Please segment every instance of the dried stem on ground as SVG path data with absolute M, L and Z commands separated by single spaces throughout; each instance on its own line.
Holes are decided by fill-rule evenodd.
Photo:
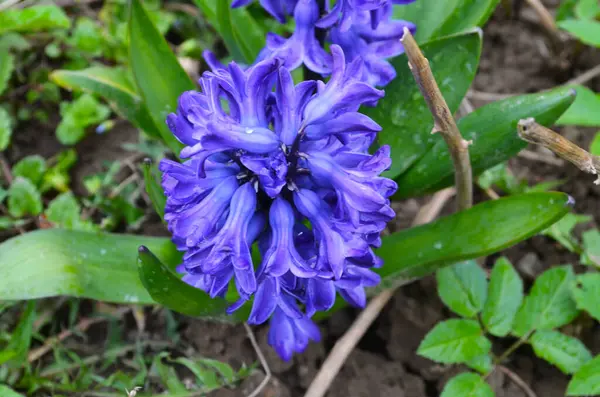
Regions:
M 463 139 L 454 119 L 430 69 L 429 62 L 424 56 L 409 30 L 405 28 L 401 41 L 409 60 L 409 66 L 416 82 L 434 118 L 434 132 L 440 133 L 448 146 L 455 170 L 455 182 L 457 193 L 457 206 L 460 211 L 471 207 L 473 194 L 472 172 L 470 163 L 468 150 L 469 142 Z
M 535 122 L 533 118 L 519 120 L 518 127 L 518 131 L 519 137 L 525 141 L 545 147 L 549 149 L 563 159 L 570 162 L 586 173 L 593 174 L 599 176 L 595 183 L 600 185 L 600 177 L 598 174 L 600 171 L 600 156 L 595 156 L 591 154 L 557 133 Z
M 392 297 L 396 289 L 395 287 L 384 291 L 370 301 L 366 308 L 360 314 L 346 333 L 338 340 L 305 394 L 305 397 L 320 397 L 324 396 L 336 376 L 342 367 L 346 360 L 366 331 Z M 436 193 L 428 204 L 421 208 L 413 221 L 413 226 L 427 223 L 433 220 L 439 213 L 445 204 L 455 193 L 455 188 L 447 188 Z
M 265 377 L 254 391 L 247 396 L 250 397 L 257 397 L 268 383 L 271 378 L 271 373 L 270 368 L 257 342 L 253 332 L 249 325 L 245 322 L 244 325 L 248 337 L 254 349 L 265 372 Z
M 520 376 L 508 368 L 500 365 L 499 364 L 496 368 L 503 373 L 509 378 L 518 386 L 519 386 L 528 397 L 538 397 L 535 393 Z

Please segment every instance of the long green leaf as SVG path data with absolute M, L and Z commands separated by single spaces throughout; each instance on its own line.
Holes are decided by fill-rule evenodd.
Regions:
M 76 296 L 117 303 L 155 303 L 139 280 L 136 266 L 137 250 L 140 245 L 147 246 L 163 260 L 174 267 L 182 259 L 169 239 L 118 234 L 98 233 L 56 229 L 47 229 L 32 232 L 12 238 L 0 244 L 0 300 L 13 300 L 32 299 L 60 295 Z
M 213 299 L 206 293 L 185 283 L 166 266 L 151 252 L 145 246 L 139 247 L 138 264 L 139 276 L 144 286 L 155 301 L 167 307 L 180 313 L 195 317 L 205 317 L 244 321 L 243 320 L 242 312 L 237 311 L 234 317 L 225 317 L 225 310 L 229 304 L 226 300 L 219 298 Z
M 408 67 L 407 56 L 404 54 L 391 61 L 397 72 L 397 76 L 386 88 L 386 96 L 373 108 L 368 108 L 363 111 L 383 127 L 379 134 L 378 143 L 391 145 L 392 166 L 385 174 L 388 178 L 395 178 L 423 156 L 436 143 L 436 137 L 430 134 L 434 123 L 433 118 L 418 88 Z M 432 70 L 451 111 L 457 110 L 475 75 L 478 65 L 481 48 L 481 32 L 476 31 L 445 38 L 425 44 L 421 49 L 430 61 Z
M 433 33 L 433 37 L 437 37 L 457 33 L 475 27 L 482 27 L 491 15 L 498 4 L 500 0 L 461 0 L 451 13 L 450 13 L 441 27 Z
M 465 260 L 488 255 L 506 248 L 539 232 L 565 215 L 570 209 L 571 200 L 567 194 L 552 192 L 550 193 L 532 193 L 504 198 L 479 204 L 468 210 L 442 218 L 432 223 L 409 229 L 383 237 L 382 247 L 375 252 L 386 262 L 383 267 L 376 270 L 383 278 L 381 288 L 401 284 L 414 278 L 425 276 L 446 265 Z
M 116 67 L 115 68 L 100 66 L 95 66 L 80 71 L 60 70 L 54 71 L 50 76 L 51 80 L 64 88 L 71 90 L 80 90 L 99 95 L 114 104 L 116 111 L 139 128 L 145 131 L 148 135 L 156 138 L 160 137 L 160 133 L 149 112 L 136 90 L 135 86 L 124 69 Z
M 168 114 L 176 110 L 178 98 L 184 91 L 192 90 L 196 87 L 181 66 L 165 40 L 154 25 L 139 0 L 131 0 L 129 25 L 130 43 L 129 51 L 131 68 L 139 91 L 164 141 L 174 153 L 178 154 L 183 145 L 174 136 L 168 128 L 165 121 Z
M 515 155 L 527 145 L 517 136 L 516 125 L 521 118 L 534 117 L 538 123 L 548 126 L 555 122 L 574 100 L 575 92 L 570 88 L 560 88 L 549 92 L 514 97 L 487 105 L 466 116 L 458 121 L 458 126 L 464 138 L 468 140 L 473 140 L 473 144 L 469 148 L 470 158 L 474 175 L 477 175 L 488 168 L 505 161 Z M 439 190 L 454 183 L 454 171 L 446 143 L 436 134 L 432 139 L 436 140 L 432 148 L 409 169 L 397 179 L 398 185 L 398 191 L 394 197 L 396 199 L 416 196 Z
M 166 200 L 165 194 L 160 185 L 158 174 L 158 170 L 155 165 L 153 165 L 151 159 L 145 159 L 142 170 L 144 175 L 145 187 L 147 193 L 157 214 L 163 219 L 165 210 Z

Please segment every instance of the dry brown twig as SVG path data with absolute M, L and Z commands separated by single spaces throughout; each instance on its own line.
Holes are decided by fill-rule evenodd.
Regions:
M 246 397 L 257 397 L 271 379 L 271 373 L 270 368 L 257 342 L 253 332 L 249 325 L 245 322 L 244 325 L 248 337 L 254 349 L 265 372 L 265 377 L 252 393 L 251 393 Z
M 598 176 L 594 184 L 600 184 L 600 156 L 595 156 L 591 154 L 557 133 L 535 122 L 533 118 L 521 119 L 517 126 L 519 137 L 525 141 L 545 147 L 549 149 L 560 157 L 576 166 L 583 171 Z
M 531 6 L 538 16 L 541 24 L 546 30 L 553 43 L 553 45 L 558 46 L 560 43 L 560 36 L 558 28 L 552 15 L 540 0 L 525 0 Z
M 514 372 L 508 368 L 501 365 L 497 365 L 496 367 L 499 371 L 503 373 L 508 377 L 518 386 L 519 386 L 528 397 L 538 397 L 535 393 L 523 379 L 518 375 Z

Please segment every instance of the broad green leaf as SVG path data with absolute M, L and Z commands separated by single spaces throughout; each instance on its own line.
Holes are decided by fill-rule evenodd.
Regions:
M 0 49 L 0 95 L 2 95 L 6 89 L 11 76 L 13 72 L 14 68 L 15 59 L 13 55 L 9 53 L 8 49 Z
M 445 386 L 440 397 L 494 397 L 494 393 L 492 389 L 485 381 L 482 377 L 473 373 L 462 373 L 449 380 Z
M 444 266 L 465 260 L 478 258 L 501 250 L 530 237 L 562 217 L 570 210 L 569 196 L 561 193 L 529 193 L 481 203 L 468 210 L 439 219 L 433 223 L 408 229 L 383 237 L 382 247 L 375 252 L 384 260 L 385 266 L 376 270 L 383 278 L 381 288 L 402 284 L 413 278 L 427 275 Z
M 226 300 L 218 298 L 213 299 L 207 293 L 184 282 L 158 259 L 149 249 L 144 246 L 139 246 L 138 265 L 139 276 L 144 286 L 155 301 L 168 308 L 183 314 L 194 317 L 218 317 L 223 315 L 226 309 L 229 304 Z M 235 318 L 240 318 L 241 314 L 236 313 Z
M 420 355 L 440 363 L 463 363 L 480 356 L 487 354 L 491 348 L 491 343 L 484 335 L 477 321 L 473 320 L 455 319 L 450 319 L 436 325 L 425 337 L 418 348 L 417 353 Z
M 600 355 L 583 365 L 578 372 L 574 375 L 567 388 L 567 396 L 591 396 L 600 394 Z
M 575 338 L 552 330 L 541 330 L 535 332 L 531 338 L 531 344 L 536 355 L 559 368 L 564 374 L 572 374 L 578 371 L 581 366 L 592 359 L 592 355 L 582 342 Z
M 441 2 L 438 0 L 419 0 L 407 5 L 398 5 L 394 6 L 393 19 L 403 19 L 411 22 L 417 24 L 417 30 L 414 38 L 420 43 L 425 42 L 431 39 L 435 31 L 439 29 L 449 15 L 453 12 L 460 0 L 448 0 Z
M 16 218 L 20 218 L 27 215 L 37 215 L 41 213 L 43 208 L 41 196 L 35 185 L 29 180 L 18 176 L 11 185 L 8 191 L 8 210 L 11 215 Z
M 600 156 L 600 131 L 598 131 L 594 137 L 589 149 L 592 155 Z
M 517 272 L 507 258 L 503 257 L 497 260 L 491 273 L 487 300 L 484 307 L 481 319 L 487 331 L 493 335 L 500 337 L 505 336 L 510 332 L 516 314 L 523 300 L 523 282 Z
M 31 155 L 26 157 L 25 157 L 15 164 L 12 170 L 13 176 L 16 177 L 21 176 L 21 177 L 29 179 L 34 185 L 39 186 L 47 169 L 46 162 L 44 158 L 38 155 Z
M 408 67 L 407 55 L 403 54 L 391 60 L 398 76 L 386 87 L 386 96 L 379 101 L 376 107 L 366 108 L 362 111 L 383 127 L 378 136 L 378 143 L 390 145 L 391 149 L 392 164 L 390 169 L 383 174 L 390 178 L 395 178 L 417 161 L 434 145 L 436 138 L 431 132 L 433 125 L 433 118 L 420 92 Z M 431 68 L 451 111 L 456 111 L 470 86 L 477 70 L 481 48 L 481 36 L 479 30 L 468 33 L 445 38 L 422 45 L 422 50 L 430 62 Z
M 81 207 L 74 195 L 70 191 L 61 194 L 50 202 L 45 213 L 48 220 L 58 226 L 66 229 L 83 230 L 87 230 L 91 231 L 96 229 L 95 225 L 89 221 L 85 221 L 81 219 Z
M 78 231 L 58 229 L 47 229 L 32 232 L 12 238 L 0 244 L 0 300 L 13 300 L 32 299 L 60 295 L 68 295 L 110 302 L 150 304 L 154 303 L 139 279 L 136 263 L 138 246 L 145 245 L 163 260 L 174 267 L 180 262 L 181 256 L 169 239 L 129 235 Z
M 492 14 L 500 0 L 461 0 L 451 13 L 447 17 L 443 24 L 432 36 L 437 37 L 457 33 L 475 27 L 479 27 L 484 25 Z
M 15 353 L 12 358 L 13 363 L 17 366 L 21 366 L 26 359 L 31 344 L 33 333 L 33 325 L 36 315 L 35 307 L 36 305 L 35 301 L 28 301 L 16 327 L 13 332 L 9 343 L 6 349 L 7 350 Z
M 130 7 L 129 33 L 130 37 L 130 63 L 137 86 L 150 114 L 160 133 L 163 140 L 172 151 L 177 155 L 183 146 L 174 136 L 166 124 L 167 115 L 176 111 L 178 97 L 184 92 L 195 88 L 194 84 L 181 66 L 165 40 L 152 23 L 140 0 L 131 0 Z
M 536 279 L 532 288 L 529 294 L 525 299 L 523 304 L 517 313 L 513 327 L 513 332 L 516 336 L 523 337 L 536 330 L 544 330 L 553 329 L 569 323 L 577 316 L 578 312 L 575 302 L 571 295 L 571 289 L 575 279 L 571 266 L 562 266 L 550 269 L 546 271 Z
M 64 12 L 60 7 L 53 5 L 35 5 L 22 9 L 11 9 L 0 12 L 0 34 L 7 32 L 36 32 L 53 29 L 66 29 L 70 27 L 70 21 Z
M 594 19 L 600 15 L 600 3 L 596 0 L 579 0 L 574 8 L 575 15 L 580 19 Z
M 3 151 L 7 148 L 11 141 L 12 131 L 12 127 L 13 123 L 10 115 L 4 108 L 0 107 L 0 151 Z
M 16 392 L 12 389 L 9 387 L 5 385 L 0 385 L 0 396 L 7 397 L 24 397 L 24 395 Z
M 484 375 L 489 373 L 493 370 L 494 366 L 492 360 L 492 358 L 490 354 L 480 356 L 476 357 L 470 360 L 465 363 L 468 367 L 475 370 Z
M 156 166 L 152 164 L 151 160 L 146 159 L 142 167 L 145 184 L 145 188 L 155 210 L 162 220 L 164 218 L 164 214 L 166 202 L 166 198 L 163 190 L 160 184 L 160 175 Z
M 442 301 L 453 311 L 457 314 L 463 317 L 469 318 L 474 316 L 480 312 L 486 300 L 487 294 L 487 285 L 486 274 L 474 260 L 462 262 L 441 269 L 436 273 L 436 277 L 438 285 L 438 293 Z
M 567 110 L 556 122 L 556 124 L 561 125 L 599 126 L 600 126 L 600 96 L 589 89 L 589 88 L 581 86 L 571 86 L 576 90 L 577 94 L 575 101 Z
M 592 20 L 577 19 L 569 19 L 558 22 L 558 26 L 562 29 L 565 30 L 582 42 L 591 46 L 600 47 L 600 22 Z
M 583 242 L 583 252 L 581 258 L 581 263 L 587 265 L 594 266 L 600 269 L 600 231 L 596 229 L 585 231 L 582 236 Z
M 576 225 L 589 222 L 593 219 L 591 216 L 568 213 L 564 217 L 541 233 L 551 237 L 557 241 L 566 248 L 572 252 L 579 253 L 581 250 L 578 240 L 573 236 L 572 232 Z
M 573 288 L 572 293 L 578 309 L 584 310 L 597 320 L 600 321 L 600 273 L 589 273 L 577 276 L 577 283 Z
M 59 70 L 52 73 L 50 77 L 55 83 L 69 90 L 81 90 L 101 96 L 114 105 L 116 111 L 150 136 L 156 138 L 160 137 L 160 133 L 158 129 L 140 96 L 136 91 L 134 83 L 130 79 L 128 74 L 124 69 L 117 67 L 94 66 L 87 69 L 77 71 Z
M 519 120 L 528 117 L 534 117 L 538 123 L 547 126 L 555 122 L 573 101 L 575 93 L 571 88 L 560 88 L 549 92 L 513 97 L 484 106 L 458 121 L 458 126 L 464 138 L 474 143 L 468 148 L 474 176 L 485 170 L 510 158 L 526 147 L 526 143 L 518 137 L 516 127 Z M 433 192 L 454 184 L 454 170 L 446 144 L 437 133 L 434 137 L 436 143 L 416 163 L 397 179 L 399 189 L 393 198 L 399 199 Z M 399 148 L 401 156 L 404 149 Z

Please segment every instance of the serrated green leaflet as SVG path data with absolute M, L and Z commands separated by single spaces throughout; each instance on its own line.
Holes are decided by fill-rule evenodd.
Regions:
M 575 93 L 571 88 L 561 88 L 548 92 L 514 97 L 487 105 L 459 120 L 458 126 L 464 138 L 474 143 L 468 148 L 474 176 L 489 168 L 507 160 L 526 147 L 526 143 L 517 136 L 516 126 L 519 120 L 528 117 L 534 117 L 541 125 L 551 125 L 567 109 L 574 99 Z M 437 141 L 419 160 L 397 179 L 399 189 L 393 198 L 406 198 L 436 191 L 454 184 L 454 171 L 446 143 L 437 134 L 432 138 Z
M 444 388 L 440 397 L 494 397 L 494 393 L 490 386 L 484 381 L 482 377 L 472 373 L 464 373 L 456 376 L 449 381 Z
M 598 321 L 600 321 L 600 273 L 589 273 L 577 276 L 577 284 L 573 286 L 572 294 L 578 309 L 585 311 Z
M 174 136 L 165 123 L 167 115 L 176 110 L 178 98 L 184 91 L 192 90 L 196 87 L 181 66 L 165 40 L 153 24 L 139 0 L 131 0 L 130 7 L 129 33 L 130 37 L 129 53 L 131 66 L 136 83 L 140 93 L 155 124 L 160 132 L 162 139 L 173 152 L 178 155 L 182 145 Z
M 156 138 L 160 137 L 160 133 L 149 112 L 142 100 L 128 74 L 124 69 L 115 67 L 94 66 L 87 69 L 77 71 L 59 70 L 52 73 L 50 77 L 55 83 L 69 90 L 81 90 L 102 96 L 108 101 L 114 105 L 116 111 L 133 123 L 139 128 L 145 131 L 148 135 Z
M 432 360 L 443 363 L 463 363 L 488 353 L 491 348 L 491 343 L 484 335 L 477 321 L 460 319 L 451 319 L 437 324 L 425 337 L 418 348 L 417 353 Z
M 559 368 L 563 373 L 572 374 L 576 372 L 586 363 L 592 359 L 592 355 L 581 341 L 573 337 L 565 335 L 559 332 L 550 330 L 541 330 L 535 332 L 531 339 L 531 344 L 536 355 Z
M 438 292 L 442 300 L 449 308 L 460 316 L 469 318 L 474 316 L 480 312 L 486 300 L 487 292 L 487 285 L 486 274 L 474 260 L 462 262 L 456 264 L 439 270 L 436 274 L 436 278 L 438 285 Z
M 508 247 L 533 235 L 564 216 L 570 209 L 570 198 L 562 193 L 531 193 L 504 198 L 479 204 L 468 210 L 442 218 L 432 223 L 409 229 L 383 237 L 382 247 L 377 250 L 377 254 L 386 262 L 382 268 L 376 270 L 383 278 L 381 288 L 402 284 L 413 278 L 425 276 L 444 266 L 461 261 L 481 257 Z
M 164 261 L 174 267 L 179 263 L 181 256 L 168 239 L 120 234 L 99 233 L 56 229 L 47 229 L 32 232 L 6 240 L 0 246 L 0 300 L 11 300 L 32 299 L 60 295 L 68 295 L 119 303 L 154 303 L 139 279 L 136 266 L 137 250 L 140 245 L 147 246 Z
M 383 174 L 391 179 L 397 177 L 429 150 L 436 140 L 430 133 L 433 126 L 433 118 L 418 88 L 408 67 L 407 56 L 404 54 L 393 59 L 392 63 L 396 70 L 398 76 L 385 88 L 386 96 L 379 101 L 377 106 L 372 108 L 362 108 L 363 112 L 369 116 L 383 128 L 378 137 L 379 144 L 391 145 L 392 167 Z M 481 48 L 481 37 L 479 32 L 471 32 L 445 38 L 422 45 L 422 50 L 429 59 L 433 73 L 452 113 L 457 110 L 471 83 L 477 70 Z
M 567 390 L 567 396 L 591 396 L 600 394 L 600 356 L 598 356 L 582 366 L 569 383 Z
M 491 273 L 487 300 L 484 307 L 481 319 L 488 332 L 493 335 L 501 337 L 507 335 L 510 331 L 516 314 L 523 300 L 523 283 L 519 275 L 507 258 L 503 257 L 497 260 Z
M 544 330 L 556 328 L 569 323 L 577 316 L 578 312 L 575 302 L 571 295 L 571 288 L 575 280 L 571 266 L 562 266 L 549 269 L 537 278 L 529 294 L 525 299 L 515 318 L 513 332 L 516 336 L 523 337 L 536 330 Z

